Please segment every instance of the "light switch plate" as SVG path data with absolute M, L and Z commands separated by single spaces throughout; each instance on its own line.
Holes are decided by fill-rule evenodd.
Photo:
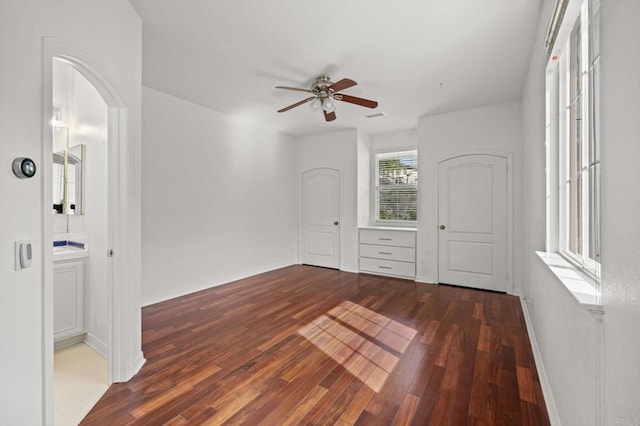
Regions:
M 30 244 L 30 240 L 24 240 L 22 241 L 17 241 L 14 243 L 15 251 L 15 258 L 14 256 L 15 264 L 15 270 L 17 271 L 25 268 L 30 266 L 30 261 L 28 266 L 23 267 L 20 261 L 20 253 L 22 249 L 23 245 L 25 247 Z

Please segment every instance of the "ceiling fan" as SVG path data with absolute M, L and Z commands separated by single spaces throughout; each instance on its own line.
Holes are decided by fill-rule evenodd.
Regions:
M 346 78 L 333 83 L 328 76 L 320 76 L 315 80 L 310 89 L 297 88 L 282 86 L 276 86 L 276 88 L 310 93 L 312 96 L 281 109 L 277 111 L 281 113 L 306 103 L 311 102 L 312 109 L 318 109 L 322 108 L 326 122 L 336 120 L 335 108 L 333 100 L 342 101 L 370 108 L 377 108 L 378 102 L 358 97 L 352 96 L 338 92 L 357 85 L 355 81 Z

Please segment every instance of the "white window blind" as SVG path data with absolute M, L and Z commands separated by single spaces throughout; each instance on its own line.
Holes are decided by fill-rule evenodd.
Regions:
M 406 221 L 415 222 L 417 218 L 417 191 L 418 177 L 417 150 L 402 151 L 376 154 L 375 160 L 376 166 L 376 221 Z

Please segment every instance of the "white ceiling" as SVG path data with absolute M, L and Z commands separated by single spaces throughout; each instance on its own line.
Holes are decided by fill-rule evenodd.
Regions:
M 143 21 L 143 85 L 233 115 L 246 116 L 290 134 L 299 135 L 348 128 L 358 128 L 370 134 L 415 128 L 420 116 L 516 100 L 520 99 L 540 10 L 541 0 L 328 0 L 313 2 L 305 0 L 130 0 Z M 274 89 L 278 85 L 308 88 L 317 75 L 328 74 L 334 82 L 346 77 L 357 81 L 358 85 L 343 92 L 379 101 L 379 107 L 374 110 L 336 101 L 337 120 L 327 123 L 320 112 L 303 105 L 284 113 L 277 110 L 305 98 L 306 93 Z M 384 112 L 387 116 L 370 119 L 363 117 L 373 112 Z

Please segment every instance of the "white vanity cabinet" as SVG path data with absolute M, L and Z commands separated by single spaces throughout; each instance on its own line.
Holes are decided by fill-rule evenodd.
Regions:
M 414 279 L 416 274 L 416 229 L 398 228 L 359 228 L 359 270 L 363 272 Z
M 85 262 L 84 258 L 76 260 L 71 260 L 55 262 L 53 266 L 54 322 L 54 342 L 78 336 L 84 333 L 84 296 Z

